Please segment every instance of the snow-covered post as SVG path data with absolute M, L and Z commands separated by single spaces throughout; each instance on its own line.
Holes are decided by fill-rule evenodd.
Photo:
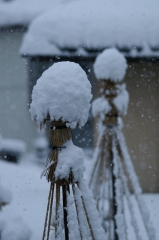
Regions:
M 103 228 L 101 226 L 97 210 L 91 193 L 83 177 L 84 166 L 83 165 L 84 158 L 83 151 L 72 143 L 71 134 L 71 129 L 77 126 L 81 127 L 86 123 L 90 107 L 90 101 L 92 97 L 91 92 L 91 86 L 85 73 L 79 65 L 72 62 L 60 62 L 55 64 L 46 71 L 43 74 L 33 89 L 31 108 L 30 108 L 32 119 L 37 121 L 38 124 L 42 126 L 51 121 L 51 126 L 50 137 L 52 146 L 52 150 L 49 155 L 42 176 L 44 175 L 50 183 L 50 190 L 48 199 L 48 203 L 44 228 L 43 239 L 49 239 L 50 229 L 54 230 L 51 239 L 66 240 L 78 240 L 83 239 L 102 240 L 106 239 Z
M 124 137 L 121 131 L 121 124 L 122 122 L 121 117 L 126 114 L 129 100 L 129 96 L 126 90 L 126 86 L 123 82 L 127 66 L 125 58 L 115 49 L 109 49 L 102 52 L 97 58 L 94 65 L 94 71 L 97 79 L 102 81 L 103 85 L 103 89 L 102 96 L 96 99 L 93 103 L 92 110 L 94 116 L 99 116 L 98 126 L 99 136 L 96 150 L 94 155 L 95 159 L 95 163 L 90 182 L 90 186 L 93 190 L 94 196 L 97 202 L 97 207 L 101 217 L 109 240 L 127 240 L 127 221 L 125 213 L 124 199 L 126 199 L 131 219 L 131 223 L 135 233 L 136 240 L 142 240 L 139 229 L 138 220 L 134 213 L 131 195 L 128 182 L 130 183 L 138 205 L 146 232 L 150 240 L 155 239 L 154 230 L 148 218 L 147 210 L 146 210 L 145 205 L 142 199 L 142 192 L 132 163 L 125 143 Z M 108 205 L 108 209 L 105 207 Z

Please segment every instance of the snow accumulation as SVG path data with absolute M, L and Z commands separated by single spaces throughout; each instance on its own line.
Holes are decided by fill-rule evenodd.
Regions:
M 119 116 L 123 116 L 127 114 L 127 110 L 129 102 L 129 94 L 127 90 L 126 89 L 126 85 L 124 84 L 117 86 L 120 92 L 118 94 L 113 100 L 113 103 L 116 108 L 117 108 L 119 115 Z
M 31 236 L 31 231 L 27 225 L 23 222 L 22 218 L 18 217 L 14 218 L 10 218 L 10 215 L 6 216 L 6 214 L 2 212 L 0 216 L 0 224 L 1 240 L 30 240 Z
M 109 89 L 107 89 L 105 93 L 104 91 L 103 96 L 102 96 L 94 100 L 92 104 L 92 110 L 93 116 L 95 116 L 100 115 L 103 121 L 103 116 L 108 113 L 112 110 L 112 104 L 115 106 L 118 111 L 119 116 L 123 116 L 126 115 L 129 101 L 129 95 L 126 89 L 126 84 L 120 83 L 123 79 L 125 75 L 127 67 L 127 65 L 125 57 L 117 50 L 112 48 L 113 49 L 108 49 L 104 50 L 101 54 L 99 54 L 95 61 L 94 66 L 94 71 L 96 76 L 98 80 L 106 80 L 104 81 L 110 80 L 115 83 L 115 87 L 114 92 L 115 90 L 116 96 L 110 101 L 108 97 L 107 99 L 107 95 L 111 94 Z
M 45 179 L 40 179 L 39 174 L 40 176 L 41 169 L 40 167 L 30 163 L 28 163 L 28 159 L 26 157 L 26 162 L 19 164 L 12 164 L 4 161 L 0 161 L 0 175 L 3 180 L 3 186 L 8 189 L 9 188 L 12 192 L 12 203 L 3 208 L 3 211 L 0 213 L 1 219 L 7 220 L 8 224 L 12 222 L 8 219 L 20 219 L 32 230 L 31 240 L 41 239 L 43 228 L 49 188 L 49 185 Z M 142 194 L 145 200 L 150 213 L 151 220 L 153 221 L 156 232 L 156 239 L 159 239 L 159 230 L 158 226 L 159 218 L 159 194 Z M 87 157 L 85 163 L 87 172 L 85 172 L 85 176 L 87 176 L 88 181 L 90 177 L 90 168 L 92 168 L 92 159 Z M 148 240 L 145 233 L 142 228 L 142 224 L 139 224 L 139 227 L 142 232 L 142 236 L 144 240 Z M 129 240 L 134 240 L 135 238 L 129 227 L 128 232 Z M 128 212 L 127 213 L 126 217 L 128 225 L 130 221 Z M 11 233 L 16 235 L 16 227 L 15 230 Z M 13 240 L 11 237 L 6 240 Z M 137 216 L 140 216 L 139 211 Z
M 34 20 L 25 36 L 21 49 L 21 53 L 24 55 L 43 55 L 47 56 L 58 55 L 63 55 L 67 56 L 71 55 L 82 56 L 96 56 L 97 50 L 101 50 L 110 47 L 114 47 L 118 48 L 128 56 L 159 56 L 159 30 L 158 26 L 159 16 L 158 12 L 159 6 L 159 1 L 153 1 L 153 3 L 148 0 L 137 1 L 137 0 L 124 1 L 115 0 L 111 1 L 107 0 L 81 0 L 79 1 L 68 1 L 57 5 Z
M 108 100 L 103 96 L 101 97 L 100 97 L 94 100 L 92 104 L 92 113 L 94 117 L 102 113 L 105 115 L 106 113 L 110 112 L 112 108 Z
M 120 89 L 120 90 L 119 94 L 112 100 L 112 102 L 115 107 L 118 111 L 119 116 L 124 116 L 128 113 L 127 112 L 129 101 L 129 95 L 126 89 L 125 90 L 126 85 L 124 84 L 116 86 Z M 106 119 L 105 118 L 105 115 L 111 111 L 112 110 L 112 106 L 109 102 L 109 101 L 106 97 L 102 96 L 96 99 L 92 102 L 92 113 L 94 117 L 100 115 L 102 120 Z
M 16 139 L 2 138 L 0 135 L 0 151 L 10 151 L 14 152 L 23 153 L 26 151 L 26 144 L 21 140 Z
M 86 122 L 88 117 L 90 106 L 90 101 L 92 97 L 91 91 L 91 87 L 90 83 L 87 78 L 86 74 L 79 65 L 73 62 L 60 62 L 52 65 L 49 69 L 44 72 L 37 82 L 33 89 L 32 96 L 32 102 L 30 106 L 30 110 L 32 119 L 37 121 L 38 124 L 42 123 L 49 115 L 51 120 L 58 120 L 67 121 L 69 126 L 74 129 L 78 123 L 80 129 Z
M 83 173 L 85 169 L 84 166 L 84 154 L 82 149 L 73 145 L 72 141 L 67 141 L 65 145 L 66 148 L 59 152 L 58 159 L 58 163 L 56 168 L 55 175 L 56 179 L 68 179 L 70 172 L 72 172 L 74 179 L 75 182 L 79 181 L 83 176 Z
M 41 170 L 41 168 L 35 165 L 26 163 L 21 164 L 14 164 L 8 163 L 4 161 L 0 161 L 0 174 L 4 184 L 5 188 L 10 188 L 12 191 L 12 202 L 4 208 L 0 215 L 1 219 L 8 220 L 8 225 L 12 222 L 8 219 L 14 219 L 21 218 L 25 223 L 32 231 L 31 240 L 41 239 L 43 228 L 46 208 L 47 202 L 47 198 L 49 189 L 49 185 L 45 179 L 40 179 L 39 177 Z M 153 221 L 156 231 L 156 239 L 159 239 L 159 230 L 158 226 L 159 218 L 159 203 L 158 205 L 159 198 L 159 194 L 142 194 L 145 200 L 150 213 L 151 220 Z M 89 180 L 90 175 L 88 175 L 89 169 L 92 168 L 92 162 L 91 158 L 87 158 L 85 162 L 87 166 L 86 171 L 87 169 L 86 175 Z M 142 232 L 142 236 L 144 240 L 148 240 L 147 236 L 143 230 L 141 223 L 139 223 L 139 227 Z M 128 232 L 129 240 L 134 240 L 135 237 L 128 227 Z M 127 215 L 126 216 L 127 222 L 129 225 L 130 219 L 128 211 L 126 211 Z M 11 233 L 16 235 L 16 228 L 12 229 L 15 230 Z M 138 211 L 137 212 L 138 219 L 140 215 Z M 13 240 L 11 237 L 6 240 Z M 135 214 L 137 209 L 135 207 Z
M 127 114 L 127 110 L 129 101 L 129 95 L 126 89 L 125 90 L 126 86 L 125 84 L 121 84 L 123 85 L 119 85 L 115 86 L 121 91 L 118 94 L 112 101 L 113 104 L 118 111 L 119 116 L 125 116 Z M 101 96 L 93 101 L 92 106 L 92 113 L 94 117 L 98 115 L 104 114 L 104 116 L 112 110 L 112 107 L 107 98 L 103 96 Z M 102 119 L 104 120 L 103 117 Z
M 51 8 L 49 7 L 53 7 L 59 2 L 60 4 L 60 0 L 49 0 L 45 1 L 41 0 L 37 0 L 31 1 L 33 0 L 24 0 L 26 1 L 19 0 L 15 0 L 13 1 L 7 1 L 9 2 L 0 1 L 0 27 L 22 26 L 26 26 L 36 17 L 40 14 L 49 9 Z
M 95 61 L 94 66 L 94 71 L 96 76 L 98 80 L 110 80 L 114 82 L 118 82 L 122 81 L 125 75 L 127 67 L 127 65 L 125 57 L 117 50 L 113 48 L 112 48 L 104 50 L 102 53 L 101 52 L 98 56 Z
M 20 238 L 12 238 L 12 236 L 2 240 L 14 240 L 12 239 L 21 240 L 26 240 L 24 236 L 28 236 L 28 240 L 30 240 L 29 236 L 30 228 L 32 232 L 31 240 L 41 239 L 43 229 L 45 214 L 46 209 L 49 186 L 45 179 L 40 179 L 39 174 L 40 176 L 41 168 L 33 164 L 28 165 L 28 157 L 23 165 L 10 163 L 0 160 L 0 176 L 3 181 L 3 187 L 6 189 L 10 189 L 12 193 L 12 199 L 11 203 L 4 207 L 0 213 L 0 225 L 3 230 L 6 237 L 7 232 L 14 236 L 18 236 Z
M 129 95 L 126 89 L 125 88 L 125 84 L 123 84 L 120 86 L 119 87 L 123 88 L 119 94 L 112 100 L 113 105 L 115 106 L 118 111 L 119 116 L 124 116 L 128 113 L 127 112 L 129 101 Z M 102 119 L 103 121 L 104 119 L 106 114 L 110 112 L 112 109 L 112 107 L 108 100 L 103 96 L 96 99 L 92 102 L 92 113 L 94 117 L 100 115 L 101 115 Z

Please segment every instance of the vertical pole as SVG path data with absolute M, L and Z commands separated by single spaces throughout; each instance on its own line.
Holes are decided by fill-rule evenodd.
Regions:
M 114 240 L 118 240 L 118 235 L 116 229 L 117 231 L 117 226 L 115 217 L 117 213 L 117 205 L 116 198 L 115 185 L 116 179 L 114 173 L 113 174 L 114 168 L 114 164 L 112 161 L 112 168 L 111 166 L 112 176 L 112 195 L 113 209 L 113 213 L 114 229 Z
M 67 186 L 65 184 L 62 186 L 63 198 L 63 206 L 64 220 L 64 224 L 65 236 L 65 240 L 69 240 L 69 236 L 67 222 Z
M 117 207 L 116 196 L 116 192 L 115 188 L 116 178 L 114 172 L 114 164 L 113 159 L 114 155 L 113 157 L 112 144 L 113 136 L 112 134 L 113 130 L 113 126 L 110 130 L 111 131 L 110 135 L 111 133 L 110 142 L 110 151 L 111 165 L 110 172 L 111 170 L 112 182 L 112 212 L 114 227 L 113 231 L 114 237 L 114 239 L 112 240 L 119 240 L 118 238 L 117 229 L 117 225 L 115 217 L 117 213 Z

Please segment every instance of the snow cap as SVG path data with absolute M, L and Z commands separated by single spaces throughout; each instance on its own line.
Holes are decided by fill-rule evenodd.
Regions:
M 51 120 L 59 120 L 66 121 L 68 127 L 75 128 L 78 123 L 80 129 L 86 122 L 88 117 L 90 106 L 90 101 L 92 98 L 91 89 L 91 85 L 84 70 L 76 63 L 67 61 L 65 62 L 59 62 L 52 65 L 49 69 L 44 72 L 37 82 L 33 89 L 32 96 L 32 102 L 30 106 L 30 110 L 32 119 L 37 121 L 38 125 L 39 124 L 43 123 L 45 119 L 49 116 Z
M 123 79 L 125 75 L 127 67 L 127 63 L 125 58 L 119 51 L 114 48 L 104 50 L 101 54 L 99 54 L 95 61 L 94 66 L 94 71 L 96 76 L 98 80 L 110 80 L 114 82 L 121 82 Z

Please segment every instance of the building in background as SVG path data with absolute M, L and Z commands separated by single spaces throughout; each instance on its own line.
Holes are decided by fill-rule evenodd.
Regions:
M 40 14 L 45 11 L 51 7 L 55 6 L 60 1 L 54 0 L 49 0 L 45 1 L 41 0 L 24 0 L 26 1 L 18 0 L 13 1 L 0 1 L 0 135 L 5 138 L 16 138 L 25 141 L 28 146 L 28 150 L 32 145 L 32 139 L 34 140 L 36 133 L 35 127 L 30 118 L 29 109 L 28 103 L 29 105 L 27 74 L 27 65 L 25 59 L 20 58 L 19 49 L 21 45 L 23 36 L 31 21 Z
M 70 1 L 66 4 L 60 4 L 48 12 L 46 12 L 34 20 L 25 36 L 21 49 L 22 56 L 27 58 L 30 92 L 37 78 L 41 76 L 42 72 L 55 62 L 64 60 L 68 60 L 77 62 L 85 69 L 94 85 L 93 87 L 94 95 L 98 94 L 100 88 L 93 77 L 92 70 L 92 65 L 97 55 L 105 48 L 114 47 L 119 49 L 126 57 L 129 65 L 125 81 L 127 84 L 127 88 L 130 94 L 130 105 L 128 114 L 124 121 L 125 125 L 124 132 L 137 174 L 139 176 L 142 187 L 145 192 L 155 192 L 159 191 L 158 185 L 159 177 L 159 163 L 158 159 L 159 151 L 159 129 L 158 125 L 159 119 L 159 73 L 158 71 L 159 63 L 158 59 L 159 55 L 159 40 L 158 16 L 159 2 L 151 3 L 147 0 L 141 2 L 135 1 L 110 2 L 106 0 L 94 1 L 82 1 Z M 90 136 L 88 133 L 88 138 L 84 141 L 88 142 Z M 90 126 L 92 121 L 90 119 Z

